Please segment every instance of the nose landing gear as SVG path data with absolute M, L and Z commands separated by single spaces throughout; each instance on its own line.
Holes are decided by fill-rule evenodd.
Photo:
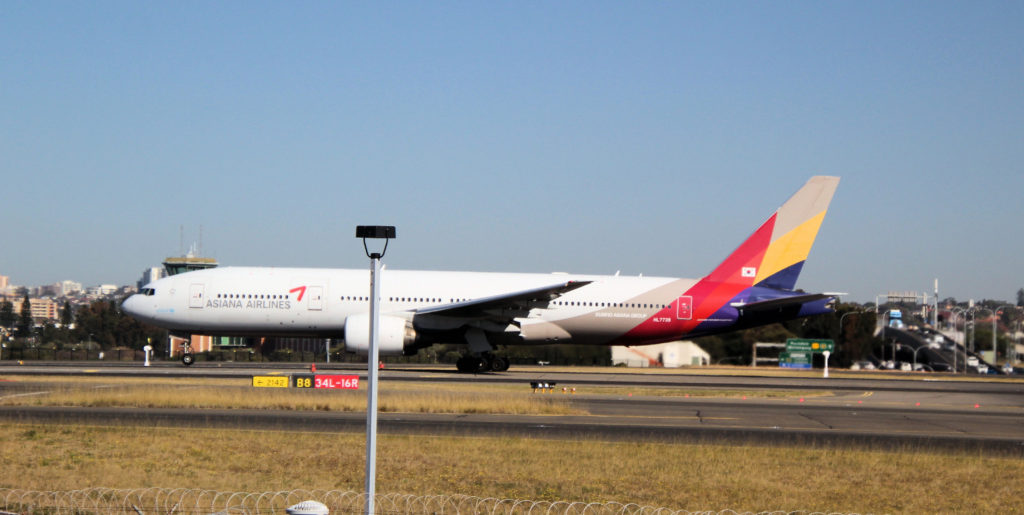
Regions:
M 190 345 L 190 341 L 186 339 L 182 344 L 182 348 L 183 352 L 181 360 L 183 365 L 187 367 L 194 363 L 195 358 Z

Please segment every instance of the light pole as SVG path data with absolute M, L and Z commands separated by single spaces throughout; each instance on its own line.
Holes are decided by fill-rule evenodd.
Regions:
M 1011 352 L 1008 353 L 1011 366 L 1015 366 L 1017 363 L 1017 351 L 1016 347 L 1019 345 L 1020 336 L 1022 325 L 1022 320 L 1018 318 L 1017 323 L 1017 330 L 1014 335 L 1014 345 Z
M 950 310 L 953 316 L 953 329 L 955 334 L 957 327 L 956 322 L 958 318 L 964 318 L 965 327 L 964 328 L 963 344 L 965 351 L 965 365 L 966 363 L 966 309 L 957 307 Z M 957 373 L 958 361 L 958 348 L 957 350 L 958 341 L 954 340 L 953 352 L 954 356 L 953 374 Z
M 375 457 L 377 424 L 377 390 L 379 350 L 380 286 L 381 260 L 386 252 L 388 240 L 396 238 L 395 226 L 356 226 L 356 237 L 363 240 L 364 250 L 371 263 L 370 287 L 371 291 L 369 304 L 370 314 L 368 365 L 368 386 L 366 464 L 365 491 L 366 495 L 365 514 L 374 514 L 376 461 Z M 366 239 L 384 239 L 384 248 L 379 252 L 369 252 Z
M 839 323 L 839 333 L 842 337 L 842 332 L 843 322 L 846 317 L 852 314 L 861 314 L 867 311 L 865 310 L 859 310 L 855 311 L 849 311 L 841 315 Z
M 874 303 L 875 305 L 874 309 L 876 326 L 876 333 L 879 328 L 879 324 L 881 323 L 881 329 L 883 332 L 882 334 L 884 335 L 884 314 L 880 312 L 879 299 L 883 295 L 876 295 Z M 884 347 L 883 349 L 883 359 L 884 357 Z
M 971 308 L 972 322 L 971 347 L 973 351 L 976 347 L 974 343 L 976 335 L 976 321 L 977 315 L 975 314 L 979 311 L 987 311 L 991 313 L 994 318 L 996 311 L 990 308 L 980 307 Z M 993 338 L 993 344 L 995 341 Z
M 998 361 L 997 344 L 997 325 L 999 317 L 1002 313 L 1004 308 L 1011 308 L 1014 306 L 1008 305 L 1002 305 L 993 311 L 992 330 L 992 340 L 993 360 L 992 365 L 996 366 Z
M 927 345 L 919 346 L 914 349 L 913 358 L 913 364 L 912 371 L 917 371 L 917 354 L 920 350 L 925 348 L 936 349 L 940 346 L 935 343 L 930 343 Z

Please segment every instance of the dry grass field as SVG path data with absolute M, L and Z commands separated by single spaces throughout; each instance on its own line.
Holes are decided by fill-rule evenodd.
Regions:
M 415 436 L 381 436 L 378 448 L 378 493 L 455 494 L 543 500 L 617 501 L 692 510 L 809 510 L 831 512 L 920 513 L 1008 513 L 1020 510 L 1020 494 L 1013 480 L 1024 474 L 1024 460 L 963 453 L 936 453 L 920 449 L 881 452 L 868 449 L 809 448 L 608 442 L 585 440 L 559 441 L 512 438 L 462 438 Z M 259 431 L 39 425 L 0 423 L 0 487 L 45 490 L 67 490 L 88 487 L 136 488 L 149 486 L 182 487 L 258 492 L 303 488 L 361 490 L 363 481 L 364 439 L 361 435 Z
M 378 493 L 451 494 L 541 500 L 616 501 L 691 510 L 794 511 L 901 513 L 980 513 L 1019 512 L 1022 501 L 1014 480 L 1024 476 L 1024 459 L 961 452 L 943 452 L 917 448 L 884 451 L 860 447 L 804 447 L 678 443 L 643 443 L 491 437 L 380 436 L 378 447 Z M 362 490 L 365 440 L 362 435 L 228 429 L 197 429 L 25 424 L 0 422 L 0 488 L 67 490 L 91 487 L 132 488 L 156 486 L 263 492 L 296 488 Z M 226 407 L 301 410 L 364 410 L 365 392 L 333 397 L 322 392 L 250 388 L 236 380 L 112 380 L 108 378 L 77 378 L 54 385 L 48 382 L 46 393 L 0 399 L 5 404 Z M 421 383 L 384 383 L 381 404 L 387 410 L 486 413 L 577 413 L 561 394 L 534 395 L 520 387 L 477 385 L 470 389 L 441 385 L 426 392 Z M 736 395 L 728 390 L 703 395 Z

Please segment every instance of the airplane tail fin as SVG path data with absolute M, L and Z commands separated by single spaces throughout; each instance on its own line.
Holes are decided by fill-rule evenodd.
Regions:
M 809 253 L 839 181 L 839 177 L 815 176 L 810 179 L 765 222 L 709 275 L 703 280 L 713 283 L 730 283 L 747 287 L 755 286 L 787 290 L 793 290 L 804 263 Z

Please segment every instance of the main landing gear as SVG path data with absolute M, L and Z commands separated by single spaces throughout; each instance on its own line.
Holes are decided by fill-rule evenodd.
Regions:
M 183 353 L 181 358 L 183 365 L 187 367 L 194 363 L 195 358 L 190 345 L 190 341 L 186 339 L 183 342 L 182 347 Z
M 501 372 L 509 369 L 509 359 L 493 354 L 494 346 L 490 343 L 482 330 L 478 328 L 471 328 L 466 331 L 465 336 L 468 347 L 468 353 L 460 358 L 457 363 L 458 372 L 464 373 Z
M 480 373 L 492 371 L 497 372 L 508 371 L 510 364 L 508 359 L 503 357 L 494 355 L 488 352 L 478 355 L 466 354 L 459 359 L 456 364 L 457 368 L 460 373 Z

